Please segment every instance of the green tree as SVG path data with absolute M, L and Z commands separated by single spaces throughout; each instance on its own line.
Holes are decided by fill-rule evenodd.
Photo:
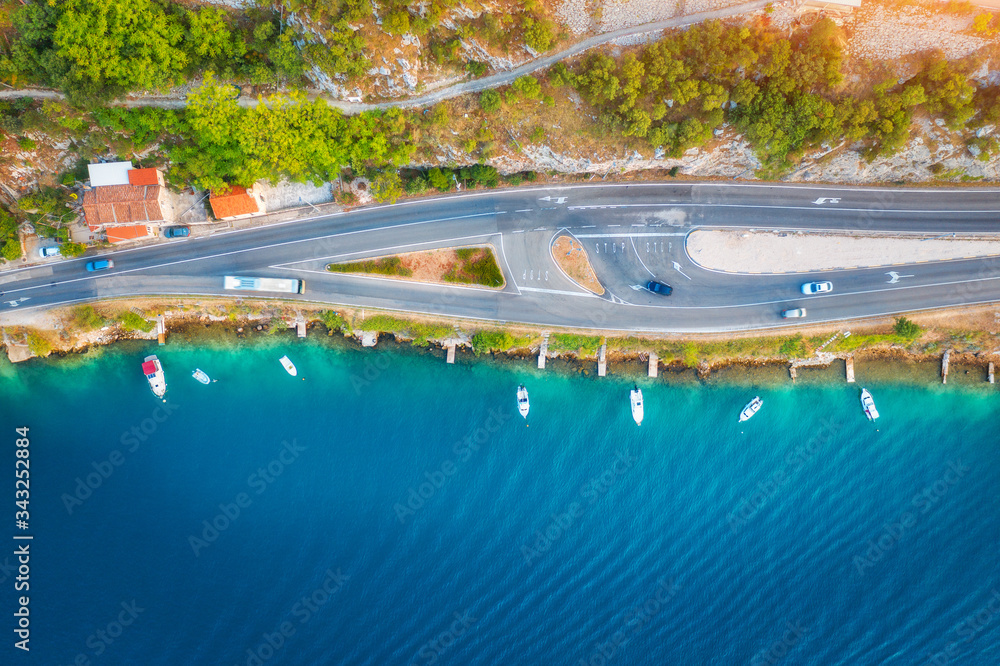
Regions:
M 370 191 L 375 201 L 382 203 L 395 203 L 398 198 L 403 195 L 402 180 L 396 170 L 385 170 L 379 172 L 371 181 Z
M 41 61 L 51 63 L 50 73 L 55 75 L 56 82 L 69 92 L 106 98 L 132 90 L 159 90 L 181 81 L 181 73 L 188 62 L 188 56 L 180 46 L 184 36 L 184 29 L 174 14 L 167 14 L 161 5 L 151 0 L 62 0 L 58 5 L 58 18 L 51 38 L 54 54 L 41 56 Z
M 186 45 L 204 63 L 212 63 L 225 59 L 242 57 L 246 51 L 246 43 L 241 39 L 235 38 L 229 26 L 226 12 L 218 8 L 203 8 L 186 13 L 186 17 L 188 24 L 186 39 Z
M 82 243 L 70 242 L 66 242 L 61 245 L 60 252 L 63 256 L 72 258 L 73 257 L 77 257 L 83 254 L 86 250 L 86 246 Z
M 500 93 L 493 89 L 484 90 L 480 95 L 479 100 L 480 107 L 487 113 L 494 113 L 500 109 L 501 103 Z
M 894 331 L 898 336 L 910 339 L 916 338 L 919 334 L 922 328 L 914 322 L 908 319 L 904 315 L 896 318 L 894 326 Z
M 14 261 L 18 259 L 22 256 L 22 249 L 20 241 L 16 238 L 8 238 L 4 243 L 0 254 L 2 254 L 3 258 L 9 261 Z
M 431 186 L 441 191 L 449 191 L 452 187 L 452 180 L 450 176 L 439 168 L 435 167 L 428 172 L 428 181 Z
M 550 49 L 555 38 L 555 30 L 553 24 L 547 20 L 526 15 L 522 18 L 521 25 L 521 33 L 526 44 L 534 51 L 540 53 Z
M 397 35 L 402 35 L 408 33 L 410 29 L 409 12 L 405 10 L 398 10 L 387 13 L 382 25 L 383 29 L 390 34 Z
M 528 99 L 538 99 L 542 93 L 541 86 L 538 79 L 530 75 L 526 75 L 516 78 L 512 85 L 513 90 L 521 97 Z

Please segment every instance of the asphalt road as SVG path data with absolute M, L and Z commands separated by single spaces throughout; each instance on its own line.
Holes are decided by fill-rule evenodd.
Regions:
M 469 193 L 357 210 L 353 212 L 107 253 L 116 262 L 113 270 L 89 274 L 84 267 L 93 256 L 0 273 L 0 324 L 9 312 L 121 296 L 179 294 L 236 296 L 222 289 L 222 276 L 229 274 L 305 278 L 308 292 L 297 300 L 548 326 L 651 331 L 722 331 L 770 328 L 799 323 L 781 320 L 780 310 L 806 306 L 810 322 L 833 321 L 1000 300 L 1000 257 L 809 274 L 739 275 L 707 270 L 692 263 L 684 248 L 685 235 L 696 228 L 877 230 L 898 233 L 1000 233 L 1000 189 L 892 189 L 684 182 L 652 184 L 583 185 Z M 326 263 L 408 251 L 479 243 L 493 243 L 508 283 L 502 291 L 326 273 Z M 570 281 L 552 261 L 549 246 L 563 231 L 573 234 L 586 248 L 607 294 L 596 297 Z M 816 279 L 832 280 L 834 293 L 805 298 L 799 291 L 800 283 Z M 653 278 L 673 285 L 671 297 L 656 296 L 638 287 Z

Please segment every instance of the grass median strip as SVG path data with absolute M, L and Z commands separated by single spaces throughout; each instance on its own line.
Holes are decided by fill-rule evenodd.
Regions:
M 493 247 L 478 247 L 445 248 L 349 262 L 328 264 L 327 270 L 335 273 L 380 275 L 388 277 L 441 284 L 447 283 L 472 285 L 493 288 L 502 288 L 505 283 L 503 274 L 497 262 Z

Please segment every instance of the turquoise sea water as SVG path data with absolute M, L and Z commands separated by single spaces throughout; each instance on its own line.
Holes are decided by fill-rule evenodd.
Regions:
M 85 664 L 1000 664 L 1000 460 L 997 431 L 1000 397 L 990 388 L 923 386 L 877 381 L 869 384 L 882 415 L 877 428 L 863 419 L 856 385 L 673 384 L 643 379 L 646 421 L 637 429 L 627 410 L 630 381 L 538 372 L 531 365 L 462 361 L 456 367 L 411 351 L 332 349 L 322 344 L 272 340 L 243 350 L 129 344 L 80 357 L 0 367 L 0 421 L 6 456 L 7 539 L 14 535 L 14 427 L 30 426 L 31 653 L 14 649 L 15 581 L 8 564 L 0 573 L 6 632 L 2 663 Z M 158 353 L 168 376 L 168 403 L 153 398 L 138 367 L 144 354 Z M 523 381 L 531 393 L 529 428 L 516 413 L 515 387 Z M 741 428 L 736 415 L 756 392 L 765 399 L 761 412 Z M 306 381 L 288 377 L 276 359 L 287 352 Z M 204 387 L 189 376 L 197 366 L 219 381 Z M 15 559 L 13 539 L 0 561 Z

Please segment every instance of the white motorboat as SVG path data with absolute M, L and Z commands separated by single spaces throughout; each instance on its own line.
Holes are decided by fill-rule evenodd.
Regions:
M 156 355 L 150 355 L 145 358 L 142 365 L 142 369 L 148 381 L 151 390 L 156 397 L 161 398 L 164 396 L 166 389 L 165 376 L 160 363 Z
M 641 425 L 644 416 L 643 399 L 641 390 L 636 386 L 630 391 L 630 403 L 632 416 L 637 425 Z
M 862 388 L 860 400 L 865 413 L 868 419 L 872 421 L 879 418 L 878 412 L 875 406 L 873 398 L 871 394 L 866 388 Z
M 205 372 L 200 370 L 201 369 L 196 369 L 192 374 L 193 378 L 194 378 L 199 382 L 206 385 L 210 384 L 212 380 L 210 378 Z
M 519 413 L 522 417 L 526 418 L 529 412 L 529 401 L 528 392 L 524 385 L 519 385 L 517 389 L 517 400 Z
M 297 370 L 295 366 L 292 362 L 287 356 L 282 356 L 279 360 L 282 365 L 287 372 L 293 377 L 297 376 Z
M 758 396 L 756 396 L 746 405 L 740 414 L 739 421 L 744 422 L 748 420 L 755 415 L 762 405 L 763 403 L 762 399 Z

